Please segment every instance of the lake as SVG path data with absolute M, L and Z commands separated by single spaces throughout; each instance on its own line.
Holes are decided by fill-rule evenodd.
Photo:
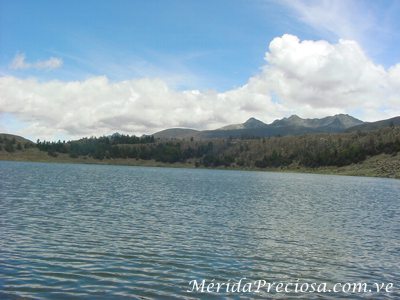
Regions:
M 274 297 L 282 300 L 291 297 L 298 299 L 374 298 L 399 299 L 400 255 L 400 180 L 322 175 L 195 169 L 184 169 L 68 164 L 55 164 L 0 161 L 0 299 L 7 299 L 119 299 L 174 299 L 219 298 L 248 299 Z M 248 280 L 319 282 L 335 283 L 342 282 L 394 283 L 395 288 L 391 292 L 366 294 L 352 293 L 346 295 L 331 293 L 301 295 L 291 292 L 286 294 L 250 293 L 212 293 L 188 292 L 191 280 L 239 281 L 242 277 Z

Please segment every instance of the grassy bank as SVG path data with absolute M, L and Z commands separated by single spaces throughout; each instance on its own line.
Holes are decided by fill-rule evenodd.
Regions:
M 267 168 L 260 169 L 258 168 L 246 168 L 237 166 L 223 167 L 217 167 L 213 169 L 248 170 L 257 170 L 262 171 L 308 173 L 342 175 L 380 177 L 395 178 L 400 179 L 400 154 L 395 155 L 381 154 L 367 158 L 362 162 L 345 166 L 339 167 L 330 166 L 326 167 L 308 168 L 303 166 L 291 165 L 285 167 Z M 11 153 L 4 151 L 0 151 L 0 160 L 19 161 L 45 162 L 52 163 L 69 163 L 92 164 L 119 165 L 138 166 L 161 167 L 195 168 L 195 163 L 190 161 L 186 162 L 166 163 L 153 160 L 131 159 L 132 158 L 104 159 L 101 160 L 90 157 L 85 157 L 71 158 L 69 155 L 60 153 L 57 157 L 51 156 L 46 153 L 35 148 L 31 148 L 23 151 L 16 151 Z

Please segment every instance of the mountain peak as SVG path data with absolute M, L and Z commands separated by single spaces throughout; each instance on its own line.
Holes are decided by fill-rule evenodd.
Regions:
M 247 120 L 247 121 L 243 123 L 243 127 L 246 128 L 258 128 L 265 127 L 266 125 L 265 123 L 253 117 L 252 117 Z
M 291 115 L 288 119 L 289 120 L 302 120 L 302 118 L 295 114 Z
M 283 127 L 287 126 L 298 127 L 311 128 L 315 129 L 322 128 L 326 131 L 342 130 L 354 126 L 362 124 L 363 122 L 347 114 L 335 114 L 337 115 L 325 117 L 320 119 L 316 118 L 312 119 L 307 119 L 309 118 L 304 119 L 296 115 L 292 115 L 288 118 L 284 118 L 280 120 L 275 120 L 271 125 L 279 127 Z
M 341 123 L 344 128 L 348 128 L 359 125 L 363 124 L 364 122 L 347 114 L 337 114 L 333 117 L 336 119 Z
M 250 117 L 245 123 L 249 122 L 258 121 L 259 121 L 259 120 L 253 117 Z
M 262 128 L 268 126 L 268 125 L 257 119 L 253 117 L 252 117 L 243 123 L 239 124 L 234 124 L 225 126 L 218 129 L 219 130 L 234 130 L 247 129 L 251 129 Z

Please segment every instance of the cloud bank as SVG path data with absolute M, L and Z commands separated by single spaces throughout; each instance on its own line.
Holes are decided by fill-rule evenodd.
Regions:
M 208 129 L 243 121 L 252 116 L 268 122 L 295 113 L 305 117 L 318 117 L 338 113 L 350 113 L 365 120 L 374 120 L 400 114 L 400 63 L 387 69 L 371 61 L 356 42 L 349 40 L 340 40 L 335 45 L 324 41 L 301 41 L 295 36 L 287 34 L 272 40 L 265 55 L 266 64 L 256 76 L 250 78 L 243 86 L 223 92 L 190 90 L 180 91 L 171 88 L 162 79 L 148 78 L 112 82 L 104 76 L 95 77 L 82 81 L 53 81 L 41 82 L 36 79 L 21 79 L 9 76 L 0 77 L 0 112 L 11 114 L 28 125 L 18 133 L 35 137 L 50 138 L 62 135 L 73 138 L 90 135 L 108 134 L 117 131 L 132 134 L 150 133 L 170 127 L 186 127 L 202 129 Z
M 266 55 L 267 65 L 264 72 L 265 80 L 269 81 L 270 88 L 279 94 L 280 98 L 284 100 L 286 104 L 295 106 L 308 105 L 314 109 L 329 108 L 335 108 L 347 111 L 358 111 L 359 116 L 368 119 L 374 119 L 393 114 L 399 114 L 400 94 L 398 87 L 400 80 L 399 74 L 400 64 L 395 65 L 387 70 L 382 66 L 371 61 L 356 42 L 347 40 L 341 40 L 336 44 L 331 44 L 325 41 L 301 41 L 296 37 L 289 34 L 282 37 L 276 38 L 270 43 L 269 50 Z
M 62 60 L 58 58 L 52 57 L 46 60 L 42 60 L 31 63 L 27 62 L 26 59 L 25 54 L 22 53 L 18 53 L 14 58 L 10 66 L 12 70 L 13 69 L 15 70 L 28 69 L 49 70 L 60 68 L 62 66 L 63 62 Z

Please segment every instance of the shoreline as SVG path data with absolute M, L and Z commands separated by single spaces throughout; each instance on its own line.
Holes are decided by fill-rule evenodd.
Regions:
M 27 157 L 26 152 L 16 153 L 6 153 L 0 150 L 0 161 L 42 162 L 43 163 L 60 163 L 83 164 L 108 165 L 145 167 L 179 168 L 196 169 L 221 170 L 252 171 L 286 173 L 297 173 L 312 174 L 329 175 L 352 176 L 368 177 L 383 178 L 400 179 L 400 156 L 383 155 L 379 155 L 368 158 L 361 163 L 338 167 L 329 166 L 314 168 L 308 168 L 300 166 L 295 166 L 271 168 L 239 167 L 232 166 L 228 167 L 208 167 L 200 166 L 196 167 L 193 163 L 188 162 L 184 163 L 170 163 L 158 162 L 154 160 L 120 159 L 107 159 L 99 160 L 87 157 L 71 158 L 67 155 L 62 154 L 56 157 L 52 157 L 43 152 L 31 151 Z

